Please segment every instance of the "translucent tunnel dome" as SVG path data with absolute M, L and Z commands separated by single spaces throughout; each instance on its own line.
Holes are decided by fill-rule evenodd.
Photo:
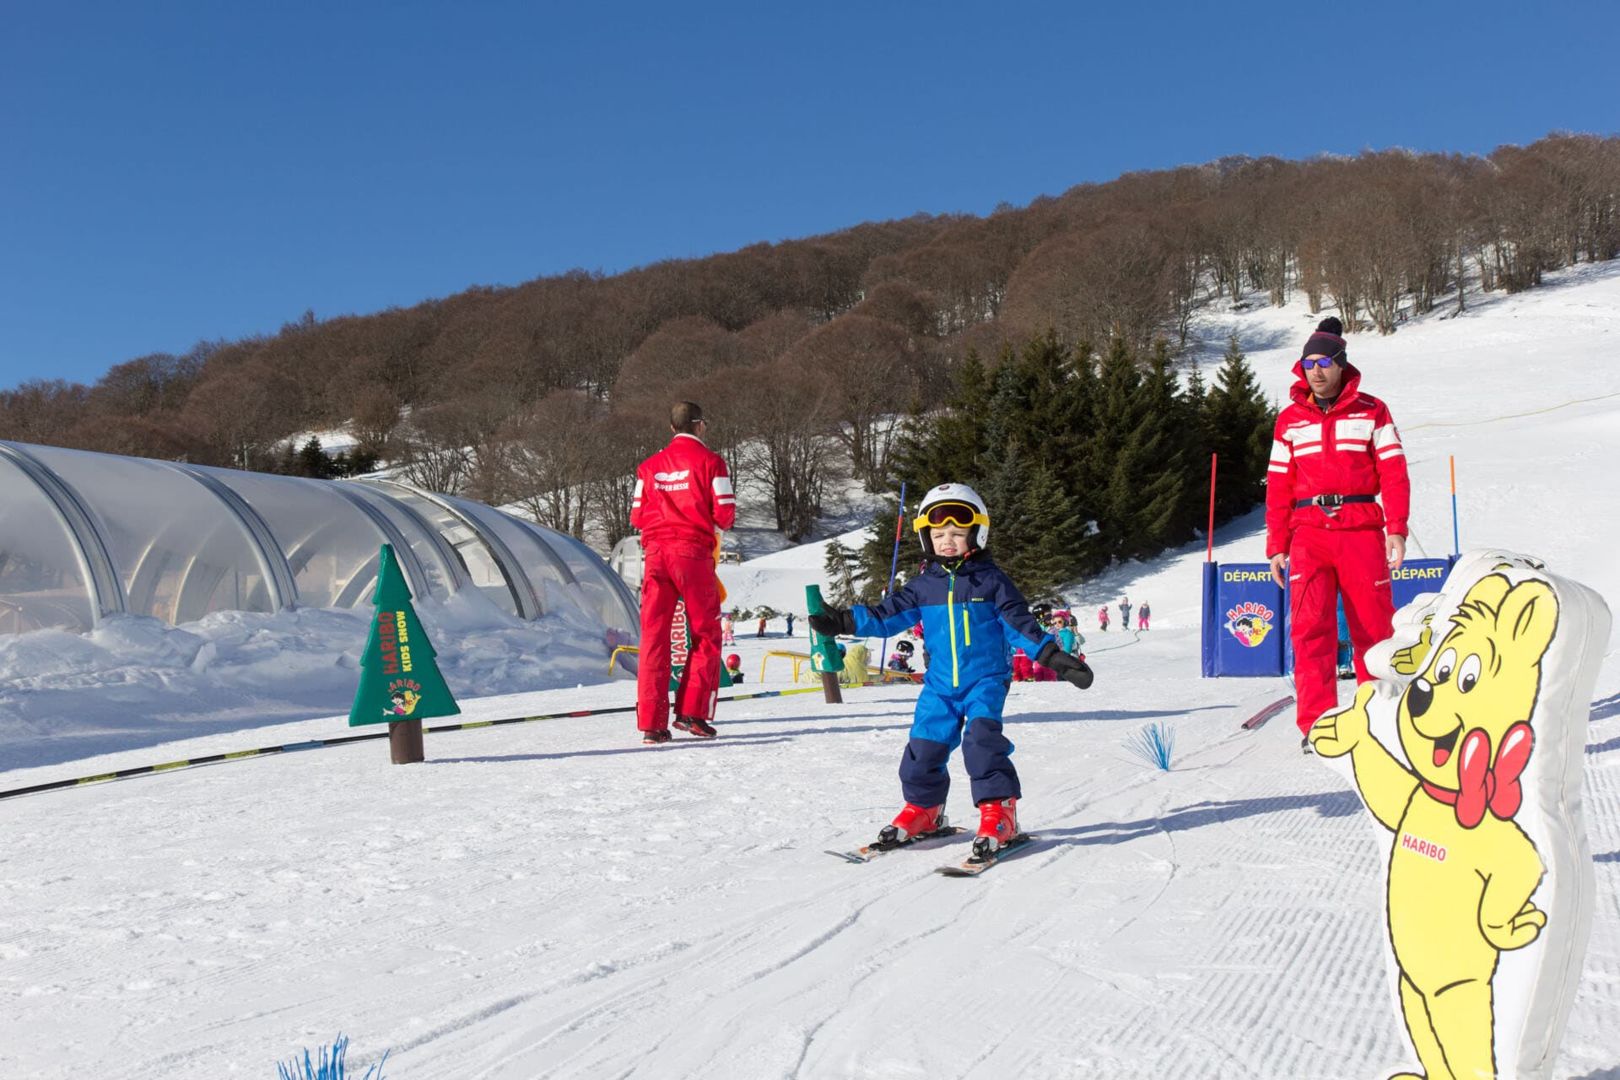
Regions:
M 86 632 L 108 615 L 128 612 L 182 625 L 218 611 L 273 612 L 297 607 L 354 608 L 370 604 L 381 544 L 392 544 L 414 597 L 442 601 L 467 590 L 483 595 L 508 614 L 529 621 L 565 607 L 599 621 L 605 633 L 633 639 L 638 622 L 636 596 L 599 556 L 574 538 L 470 500 L 422 491 L 397 480 L 323 481 L 0 441 L 0 634 L 49 628 Z

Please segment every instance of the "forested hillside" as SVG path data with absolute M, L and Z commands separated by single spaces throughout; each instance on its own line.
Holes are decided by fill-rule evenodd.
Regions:
M 700 399 L 715 419 L 710 435 L 757 498 L 769 495 L 780 529 L 798 539 L 816 518 L 833 458 L 847 461 L 875 491 L 943 466 L 945 450 L 885 417 L 926 416 L 948 404 L 973 417 L 977 464 L 965 472 L 1005 499 L 1015 461 L 1031 464 L 1031 484 L 1117 493 L 1052 511 L 1050 499 L 1008 515 L 1008 541 L 1026 516 L 1032 536 L 1096 521 L 1099 532 L 1039 557 L 1087 565 L 1191 530 L 1188 493 L 1168 490 L 1147 466 L 1205 452 L 1212 441 L 1197 405 L 1165 373 L 1202 305 L 1262 296 L 1277 305 L 1302 292 L 1312 310 L 1334 309 L 1352 332 L 1394 332 L 1406 315 L 1468 303 L 1469 290 L 1525 290 L 1552 268 L 1620 255 L 1620 138 L 1559 134 L 1480 157 L 1388 151 L 1306 161 L 1243 158 L 1125 176 L 980 217 L 926 215 L 604 276 L 580 271 L 368 315 L 297 319 L 273 335 L 127 360 L 90 386 L 41 379 L 0 394 L 0 438 L 259 469 L 306 471 L 319 466 L 284 445 L 289 434 L 346 425 L 361 440 L 357 459 L 403 462 L 417 483 L 498 503 L 520 502 L 544 522 L 579 535 L 588 518 L 609 524 L 606 542 L 626 527 L 630 468 L 658 440 L 670 397 Z M 1152 423 L 1133 437 L 1095 440 L 1084 462 L 1015 433 L 1001 419 L 1010 407 L 1089 410 L 1087 424 Z M 1257 424 L 1241 394 L 1220 399 Z M 1054 394 L 1060 368 L 1081 382 Z M 1175 435 L 1176 417 L 1195 420 L 1192 436 Z

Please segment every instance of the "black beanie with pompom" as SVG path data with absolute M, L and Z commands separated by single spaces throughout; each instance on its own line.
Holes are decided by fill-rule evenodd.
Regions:
M 1342 322 L 1336 317 L 1329 316 L 1321 321 L 1316 330 L 1307 340 L 1301 354 L 1301 358 L 1314 355 L 1320 355 L 1330 357 L 1342 364 L 1346 359 Z

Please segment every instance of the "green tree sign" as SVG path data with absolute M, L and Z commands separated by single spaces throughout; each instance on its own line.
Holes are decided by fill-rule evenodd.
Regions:
M 412 607 L 410 594 L 390 544 L 381 545 L 378 580 L 374 596 L 376 610 L 361 663 L 361 678 L 349 721 L 352 726 L 458 715 L 460 710 L 438 670 L 433 649 Z

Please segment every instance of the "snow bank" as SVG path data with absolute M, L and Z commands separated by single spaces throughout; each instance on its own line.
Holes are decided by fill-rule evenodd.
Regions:
M 8 768 L 26 768 L 209 733 L 240 730 L 347 711 L 358 682 L 358 660 L 369 630 L 370 607 L 360 610 L 302 609 L 275 614 L 223 612 L 177 628 L 144 616 L 113 616 L 88 636 L 51 631 L 0 637 L 0 754 Z M 421 603 L 417 606 L 453 694 L 467 698 L 604 681 L 609 651 L 596 624 L 566 607 L 531 624 L 508 617 L 475 594 L 462 594 L 447 604 Z

